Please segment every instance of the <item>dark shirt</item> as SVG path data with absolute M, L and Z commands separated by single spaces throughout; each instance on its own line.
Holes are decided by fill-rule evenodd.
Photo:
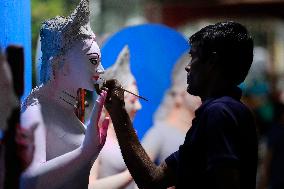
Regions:
M 240 181 L 241 189 L 255 189 L 256 172 L 257 162 L 257 144 L 256 129 L 252 114 L 246 106 L 240 102 L 241 92 L 239 88 L 224 95 L 204 101 L 200 107 L 195 113 L 196 117 L 192 122 L 192 128 L 187 132 L 184 144 L 180 146 L 179 150 L 166 159 L 167 166 L 174 170 L 176 175 L 175 182 L 176 188 L 205 189 L 217 189 L 215 175 L 215 170 L 223 167 L 236 169 L 240 171 Z

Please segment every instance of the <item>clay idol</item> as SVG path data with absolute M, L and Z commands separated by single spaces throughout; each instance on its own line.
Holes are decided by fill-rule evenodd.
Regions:
M 40 31 L 41 40 L 42 62 L 40 76 L 42 85 L 35 88 L 27 98 L 22 105 L 22 113 L 21 117 L 22 127 L 27 127 L 35 122 L 39 124 L 35 132 L 35 151 L 32 164 L 28 168 L 22 176 L 21 187 L 30 189 L 34 188 L 38 188 L 42 189 L 47 188 L 51 189 L 64 188 L 80 189 L 88 187 L 89 172 L 94 161 L 97 157 L 101 149 L 104 144 L 108 125 L 108 118 L 105 118 L 103 122 L 99 126 L 98 122 L 107 92 L 103 91 L 99 94 L 91 113 L 89 124 L 87 126 L 79 120 L 74 113 L 74 109 L 77 105 L 76 94 L 79 88 L 85 89 L 93 91 L 95 82 L 104 71 L 101 62 L 101 54 L 100 49 L 96 41 L 96 37 L 91 29 L 89 19 L 90 19 L 89 0 L 82 0 L 73 13 L 67 17 L 58 16 L 48 20 L 43 23 Z

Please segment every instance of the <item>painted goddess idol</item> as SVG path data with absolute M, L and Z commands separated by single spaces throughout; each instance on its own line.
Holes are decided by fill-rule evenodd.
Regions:
M 89 0 L 81 0 L 74 12 L 67 18 L 58 16 L 43 23 L 40 32 L 42 49 L 41 81 L 43 84 L 39 87 L 35 88 L 23 103 L 22 108 L 21 123 L 23 127 L 27 127 L 35 122 L 39 124 L 35 132 L 35 151 L 33 160 L 31 164 L 21 177 L 21 188 L 35 189 L 55 189 L 59 188 L 78 189 L 87 188 L 90 169 L 94 161 L 97 157 L 105 141 L 108 123 L 107 117 L 99 127 L 98 122 L 100 115 L 106 96 L 106 90 L 99 95 L 91 114 L 89 125 L 84 125 L 76 116 L 73 109 L 76 108 L 76 98 L 77 90 L 81 88 L 93 91 L 94 85 L 104 70 L 100 63 L 101 57 L 101 53 L 95 39 L 95 35 L 90 27 L 89 20 L 90 13 L 89 8 Z

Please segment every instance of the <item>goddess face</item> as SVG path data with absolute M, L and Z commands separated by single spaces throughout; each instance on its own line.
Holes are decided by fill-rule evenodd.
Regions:
M 131 94 L 127 93 L 125 93 L 125 98 L 124 96 L 125 102 L 125 106 L 126 110 L 129 115 L 131 120 L 133 120 L 136 114 L 136 112 L 142 108 L 142 106 L 138 98 L 138 97 L 135 96 Z M 134 82 L 132 83 L 126 87 L 126 89 L 135 93 L 136 94 L 138 94 L 138 89 L 136 83 L 137 82 Z
M 104 69 L 102 65 L 101 64 L 101 54 L 100 49 L 94 38 L 92 39 L 88 39 L 81 41 L 76 42 L 73 47 L 69 50 L 65 56 L 66 58 L 66 63 L 69 65 L 67 69 L 70 77 L 69 78 L 72 86 L 85 89 L 92 91 L 94 90 L 94 85 L 98 79 L 100 75 L 104 73 Z

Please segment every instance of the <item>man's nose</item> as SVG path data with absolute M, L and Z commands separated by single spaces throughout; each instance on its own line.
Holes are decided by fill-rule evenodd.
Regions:
M 186 72 L 189 72 L 191 67 L 189 64 L 185 67 Z

